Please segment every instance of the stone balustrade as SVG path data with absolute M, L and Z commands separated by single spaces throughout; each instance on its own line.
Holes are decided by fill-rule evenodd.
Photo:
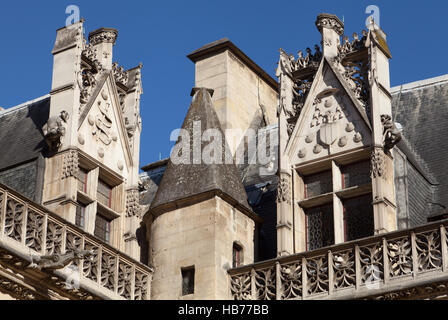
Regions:
M 0 246 L 3 251 L 11 252 L 27 264 L 32 262 L 31 255 L 42 256 L 62 255 L 75 249 L 92 251 L 93 255 L 89 258 L 73 261 L 71 265 L 79 269 L 79 282 L 81 288 L 99 298 L 139 300 L 150 300 L 150 284 L 152 276 L 152 269 L 136 261 L 74 225 L 69 223 L 57 215 L 34 203 L 8 188 L 0 183 Z M 53 272 L 62 279 L 66 276 L 62 270 L 57 270 Z
M 279 258 L 229 270 L 230 292 L 232 299 L 239 300 L 294 300 L 317 299 L 391 299 L 435 298 L 434 297 L 448 294 L 447 228 L 448 219 L 411 229 L 384 234 L 299 254 Z

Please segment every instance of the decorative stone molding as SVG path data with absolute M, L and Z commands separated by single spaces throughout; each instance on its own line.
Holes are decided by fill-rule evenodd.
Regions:
M 128 72 L 124 71 L 124 69 L 121 65 L 119 68 L 118 63 L 114 62 L 112 66 L 112 69 L 115 81 L 118 83 L 123 84 L 121 85 L 126 86 L 128 82 L 129 78 L 129 76 Z
M 62 179 L 65 179 L 74 176 L 78 173 L 79 167 L 79 161 L 78 152 L 75 150 L 71 150 L 67 152 L 66 152 L 63 157 L 63 164 Z
M 27 289 L 26 287 L 22 286 L 15 282 L 6 278 L 2 277 L 0 277 L 0 292 L 2 292 L 8 294 L 12 297 L 19 300 L 36 300 L 40 299 L 40 297 L 36 295 L 36 293 L 31 290 Z
M 282 176 L 284 177 L 281 177 L 279 183 L 278 182 L 277 197 L 277 203 L 281 203 L 285 202 L 289 204 L 291 203 L 291 197 L 290 182 L 290 178 L 286 176 Z
M 110 43 L 115 44 L 118 35 L 118 31 L 116 29 L 106 28 L 102 28 L 97 30 L 90 33 L 89 36 L 89 43 L 94 46 L 101 43 Z
M 316 22 L 316 26 L 321 34 L 323 29 L 324 28 L 333 29 L 339 36 L 343 35 L 344 31 L 344 24 L 337 16 L 330 14 L 322 13 L 318 15 Z
M 104 297 L 112 299 L 149 300 L 149 287 L 153 270 L 137 261 L 131 259 L 97 238 L 89 234 L 62 219 L 55 214 L 35 204 L 9 188 L 0 184 L 0 195 L 3 194 L 2 201 L 6 201 L 6 212 L 2 212 L 4 205 L 0 207 L 0 217 L 5 217 L 0 223 L 4 228 L 0 228 L 2 238 L 8 239 L 10 241 L 0 241 L 0 265 L 5 265 L 16 273 L 30 273 L 25 268 L 33 262 L 30 252 L 34 255 L 40 255 L 41 270 L 35 269 L 43 277 L 47 276 L 45 285 L 49 287 L 56 287 L 72 298 L 77 299 L 93 299 L 99 292 Z M 68 262 L 80 268 L 80 289 L 67 289 L 64 274 L 59 268 Z M 91 254 L 91 258 L 78 261 L 80 256 L 85 257 Z M 88 288 L 96 288 L 94 292 L 90 292 Z
M 371 158 L 371 174 L 373 178 L 377 178 L 382 177 L 385 175 L 385 163 L 383 151 L 376 148 L 375 149 L 372 153 Z
M 141 218 L 141 207 L 139 203 L 139 194 L 138 190 L 129 190 L 128 192 L 127 190 L 126 201 L 126 217 L 133 217 L 135 216 Z
M 448 249 L 447 231 L 448 219 L 407 230 L 403 230 L 358 240 L 354 242 L 344 243 L 274 260 L 228 270 L 231 295 L 234 300 L 301 300 L 324 299 L 406 299 L 435 298 L 448 295 L 447 269 Z

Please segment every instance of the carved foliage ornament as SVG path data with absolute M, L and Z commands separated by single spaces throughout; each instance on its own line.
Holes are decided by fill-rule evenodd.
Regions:
M 63 155 L 63 166 L 62 179 L 65 179 L 69 177 L 75 176 L 78 172 L 79 168 L 79 164 L 78 153 L 76 150 L 71 150 Z
M 277 195 L 277 203 L 281 203 L 286 202 L 289 204 L 291 202 L 290 187 L 290 181 L 289 177 L 282 177 L 279 182 L 278 186 Z
M 139 194 L 137 190 L 131 190 L 127 192 L 126 203 L 126 217 L 133 217 L 135 216 L 141 218 L 141 207 L 139 203 Z
M 371 173 L 373 178 L 377 178 L 385 176 L 385 160 L 382 151 L 375 149 L 371 157 Z

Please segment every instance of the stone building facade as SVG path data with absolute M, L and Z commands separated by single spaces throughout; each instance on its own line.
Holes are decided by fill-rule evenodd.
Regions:
M 351 39 L 345 35 L 344 23 L 332 14 L 320 14 L 316 21 L 321 43 L 298 53 L 297 58 L 281 49 L 275 80 L 227 38 L 205 45 L 187 56 L 195 65 L 196 78 L 191 103 L 171 158 L 139 168 L 140 148 L 152 147 L 140 143 L 141 123 L 142 65 L 126 70 L 113 61 L 113 49 L 119 32 L 115 29 L 101 28 L 84 37 L 84 21 L 58 30 L 52 54 L 54 58 L 52 86 L 48 95 L 0 112 L 0 144 L 9 150 L 0 154 L 0 299 L 238 299 L 437 299 L 446 297 L 448 281 L 447 197 L 445 132 L 448 101 L 448 77 L 444 76 L 390 88 L 389 61 L 392 57 L 385 32 L 374 23 Z

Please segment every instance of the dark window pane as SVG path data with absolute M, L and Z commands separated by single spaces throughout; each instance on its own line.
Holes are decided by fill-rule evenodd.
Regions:
M 75 224 L 81 228 L 84 228 L 85 226 L 85 213 L 86 207 L 84 204 L 78 203 L 77 207 L 76 208 L 76 213 Z
M 112 188 L 107 184 L 101 180 L 98 181 L 97 199 L 100 203 L 108 207 L 112 206 L 111 205 L 111 196 Z
M 79 168 L 77 176 L 78 188 L 79 191 L 86 192 L 88 171 L 82 168 Z
M 108 219 L 97 213 L 95 223 L 95 228 L 94 235 L 106 242 L 110 242 L 110 226 L 111 222 L 110 219 Z
M 183 296 L 187 295 L 194 294 L 194 288 L 195 268 L 193 267 L 189 267 L 191 268 L 186 268 L 181 270 L 182 274 L 182 294 Z
M 372 201 L 372 194 L 363 196 L 343 201 L 344 208 L 345 238 L 346 241 L 349 241 L 371 236 L 374 234 L 374 219 Z
M 304 178 L 305 188 L 305 198 L 309 198 L 327 193 L 332 192 L 332 171 L 326 171 L 320 173 L 307 176 Z
M 243 249 L 239 245 L 235 243 L 233 246 L 233 268 L 235 268 L 241 266 L 243 261 Z
M 306 210 L 307 234 L 307 244 L 308 250 L 313 250 L 324 247 L 334 245 L 334 232 L 333 209 L 333 204 L 324 206 L 318 207 Z
M 370 172 L 370 161 L 363 161 L 360 162 L 344 166 L 341 168 L 342 178 L 343 188 L 347 188 L 355 186 L 360 186 L 371 183 Z

